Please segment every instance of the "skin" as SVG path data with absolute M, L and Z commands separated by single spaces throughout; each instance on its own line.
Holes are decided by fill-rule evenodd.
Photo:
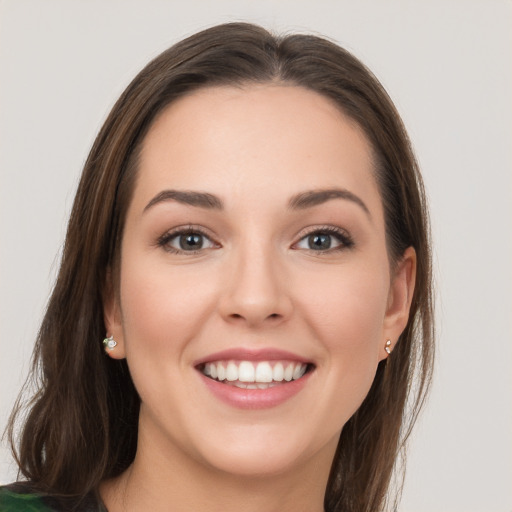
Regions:
M 395 267 L 388 259 L 381 197 L 374 178 L 370 146 L 362 131 L 326 98 L 299 87 L 270 84 L 237 88 L 224 87 L 203 89 L 173 103 L 158 116 L 145 139 L 133 198 L 128 210 L 122 246 L 119 296 L 107 296 L 105 312 L 106 327 L 118 343 L 110 357 L 127 359 L 141 402 L 138 451 L 134 463 L 124 474 L 100 487 L 108 510 L 168 510 L 172 502 L 172 510 L 323 511 L 323 494 L 341 429 L 367 395 L 379 362 L 388 356 L 384 349 L 387 338 L 394 344 L 407 322 L 415 274 L 415 251 L 410 247 Z M 210 354 L 233 347 L 276 348 L 289 351 L 313 363 L 314 369 L 301 391 L 280 405 L 263 409 L 239 409 L 216 399 L 204 384 L 194 362 Z M 180 239 L 168 237 L 164 246 L 158 242 L 175 227 L 192 225 L 207 233 L 202 250 L 174 253 Z M 183 204 L 173 199 L 153 200 L 164 190 L 212 193 L 223 202 L 223 210 Z M 289 209 L 290 197 L 308 191 L 334 188 L 351 192 L 355 197 L 333 198 L 307 208 Z M 332 235 L 330 249 L 313 250 L 307 235 L 329 227 L 342 230 L 345 242 Z

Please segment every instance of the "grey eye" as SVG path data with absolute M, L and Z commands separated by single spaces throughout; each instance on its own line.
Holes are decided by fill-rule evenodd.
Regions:
M 316 251 L 325 251 L 339 247 L 343 245 L 343 241 L 341 241 L 339 235 L 322 232 L 318 230 L 318 232 L 311 233 L 300 240 L 297 245 L 297 248 Z
M 201 249 L 203 245 L 203 236 L 199 234 L 190 233 L 192 234 L 179 235 L 179 239 L 178 237 L 180 249 L 185 250 L 194 250 Z
M 200 233 L 194 232 L 188 232 L 186 233 L 177 234 L 168 240 L 167 245 L 175 249 L 186 252 L 191 252 L 213 247 L 214 245 L 212 241 L 206 236 Z
M 320 234 L 313 234 L 308 236 L 307 239 L 308 248 L 315 250 L 323 250 L 331 248 L 331 241 L 332 235 L 319 233 Z

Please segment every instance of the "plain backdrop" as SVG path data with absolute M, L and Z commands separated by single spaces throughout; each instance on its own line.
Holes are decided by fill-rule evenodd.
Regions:
M 431 203 L 438 291 L 438 359 L 432 396 L 412 439 L 402 512 L 512 512 L 512 3 L 504 0 L 367 1 L 319 0 L 270 1 L 46 0 L 0 0 L 0 429 L 4 428 L 11 407 L 28 369 L 33 342 L 58 265 L 60 247 L 79 174 L 93 140 L 110 107 L 137 71 L 158 53 L 182 37 L 222 21 L 249 20 L 279 31 L 313 32 L 329 36 L 361 58 L 384 83 L 405 121 L 421 164 Z M 4 442 L 0 456 L 0 484 L 14 480 L 17 474 Z

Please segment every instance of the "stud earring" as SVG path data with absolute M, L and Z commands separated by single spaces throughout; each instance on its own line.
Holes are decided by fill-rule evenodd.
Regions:
M 385 347 L 385 351 L 389 354 L 391 354 L 391 340 L 388 339 L 386 342 Z
M 116 347 L 117 343 L 113 338 L 113 335 L 109 336 L 111 337 L 107 337 L 103 340 L 103 344 L 107 352 L 112 350 Z

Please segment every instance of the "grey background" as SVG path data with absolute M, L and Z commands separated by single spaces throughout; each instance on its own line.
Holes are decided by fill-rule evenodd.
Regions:
M 317 0 L 246 1 L 70 0 L 2 0 L 0 4 L 0 427 L 4 428 L 11 407 L 27 372 L 33 342 L 58 265 L 60 247 L 80 170 L 95 135 L 112 104 L 138 70 L 152 57 L 184 36 L 216 23 L 246 19 L 277 30 L 317 32 L 331 37 L 360 57 L 386 86 L 406 122 L 421 164 L 431 202 L 438 290 L 438 364 L 432 396 L 412 439 L 402 512 L 512 512 L 512 84 L 512 2 L 504 0 L 367 1 Z M 17 477 L 4 442 L 0 452 L 0 483 L 7 483 Z

